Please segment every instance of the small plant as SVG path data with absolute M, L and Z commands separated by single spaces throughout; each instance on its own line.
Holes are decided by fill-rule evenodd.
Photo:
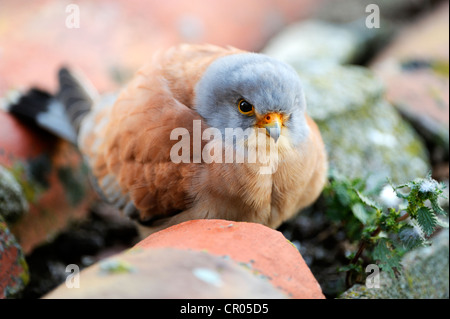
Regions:
M 439 200 L 443 195 L 444 184 L 439 183 L 429 176 L 396 186 L 389 182 L 397 202 L 396 207 L 387 207 L 371 198 L 378 195 L 381 189 L 380 187 L 370 191 L 366 190 L 365 182 L 360 179 L 350 180 L 332 171 L 330 175 L 330 183 L 324 191 L 324 197 L 328 217 L 343 226 L 348 239 L 352 243 L 358 243 L 356 251 L 348 256 L 350 261 L 348 265 L 339 269 L 347 272 L 346 283 L 349 288 L 356 282 L 362 282 L 365 274 L 363 264 L 375 263 L 393 277 L 398 276 L 401 272 L 401 257 L 407 252 L 418 247 L 429 245 L 429 237 L 433 234 L 437 227 L 449 227 L 437 215 L 448 215 L 439 205 Z

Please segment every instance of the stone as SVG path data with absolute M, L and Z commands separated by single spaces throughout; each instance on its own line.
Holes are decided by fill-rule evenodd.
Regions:
M 377 5 L 379 9 L 381 21 L 381 28 L 385 28 L 387 23 L 400 25 L 408 21 L 417 13 L 423 12 L 429 9 L 433 1 L 427 0 L 398 0 L 394 1 L 390 0 L 324 0 L 318 7 L 313 15 L 315 18 L 338 23 L 347 23 L 362 20 L 364 21 L 371 12 L 366 12 L 367 6 L 373 4 Z
M 341 64 L 347 64 L 357 62 L 365 58 L 368 53 L 367 50 L 373 50 L 373 47 L 386 41 L 387 36 L 384 29 L 368 29 L 362 21 L 348 25 L 349 24 L 338 24 L 317 20 L 306 20 L 288 26 L 268 41 L 262 52 L 290 64 L 300 71 L 313 70 Z
M 324 298 L 319 285 L 295 246 L 284 237 L 281 233 L 260 224 L 208 219 L 210 220 L 191 220 L 155 233 L 138 243 L 135 247 L 146 248 L 173 248 L 208 252 L 213 255 L 229 258 L 239 263 L 249 269 L 249 271 L 256 272 L 264 276 L 274 287 L 278 288 L 289 297 L 294 298 L 319 299 Z
M 354 60 L 358 54 L 358 50 L 362 41 L 358 35 L 353 29 L 317 20 L 307 20 L 307 21 L 296 23 L 285 28 L 267 43 L 262 52 L 292 65 L 298 69 L 308 68 L 317 63 L 322 66 L 330 64 L 334 65 L 348 63 Z
M 35 247 L 50 239 L 65 227 L 72 221 L 81 219 L 87 215 L 89 206 L 96 197 L 94 192 L 90 185 L 87 168 L 84 163 L 80 154 L 75 147 L 67 142 L 59 140 L 53 136 L 28 122 L 23 121 L 0 109 L 0 163 L 4 176 L 10 176 L 7 180 L 2 180 L 1 185 L 8 184 L 8 191 L 4 186 L 0 186 L 0 199 L 7 194 L 11 200 L 0 215 L 4 215 L 9 227 L 26 255 Z M 23 211 L 27 202 L 28 209 Z M 15 205 L 10 212 L 10 205 Z
M 335 168 L 343 174 L 350 178 L 362 177 L 367 179 L 368 188 L 386 181 L 387 176 L 395 183 L 400 183 L 426 175 L 430 168 L 427 151 L 421 139 L 408 123 L 403 120 L 397 112 L 383 97 L 383 87 L 370 70 L 356 66 L 338 66 L 311 74 L 298 72 L 304 82 L 309 114 L 315 119 L 319 127 L 326 146 L 331 168 Z
M 37 2 L 29 3 L 26 10 L 15 1 L 2 0 L 0 39 L 0 74 L 7 75 L 0 77 L 0 96 L 10 89 L 26 88 L 32 85 L 38 85 L 42 88 L 53 91 L 57 89 L 56 76 L 58 69 L 62 64 L 82 70 L 101 92 L 115 90 L 144 64 L 148 62 L 153 52 L 182 42 L 195 43 L 210 43 L 224 46 L 229 45 L 253 51 L 259 50 L 272 35 L 287 24 L 310 15 L 313 10 L 321 2 L 316 0 L 281 1 L 275 0 L 262 1 L 258 0 L 217 0 L 212 3 L 201 1 L 154 1 L 94 2 L 87 0 L 81 0 L 73 3 L 79 10 L 79 28 L 73 27 L 72 19 L 73 11 L 66 2 Z
M 213 255 L 207 252 L 193 251 L 170 248 L 150 249 L 135 248 L 123 253 L 106 259 L 82 271 L 79 275 L 79 288 L 70 288 L 64 283 L 43 297 L 47 299 L 73 299 L 77 298 L 90 299 L 110 298 L 157 299 L 242 299 L 260 299 L 287 298 L 282 292 L 274 288 L 267 279 L 230 259 Z M 68 278 L 70 284 L 74 284 L 76 279 Z
M 0 299 L 17 297 L 20 292 L 24 289 L 29 280 L 28 268 L 22 249 L 9 229 L 6 223 L 0 213 Z
M 0 208 L 1 206 L 0 215 L 5 219 L 11 222 L 19 219 L 22 215 L 28 211 L 28 204 L 25 198 L 22 188 L 19 183 L 15 180 L 14 176 L 5 168 L 0 164 Z
M 30 272 L 30 281 L 20 296 L 26 299 L 35 299 L 41 297 L 65 281 L 67 276 L 66 267 L 70 264 L 76 264 L 81 270 L 99 261 L 122 252 L 135 244 L 139 239 L 135 223 L 112 207 L 103 203 L 96 203 L 90 207 L 88 216 L 71 224 L 66 227 L 47 243 L 43 243 L 34 249 L 26 257 Z
M 446 151 L 443 157 L 448 159 L 449 149 L 449 3 L 444 1 L 435 11 L 427 15 L 420 20 L 413 23 L 400 32 L 393 42 L 374 59 L 370 66 L 378 77 L 382 79 L 386 86 L 386 98 L 406 116 L 428 140 L 432 144 L 437 144 Z
M 351 288 L 342 294 L 339 298 L 348 299 L 449 299 L 449 234 L 448 229 L 444 229 L 434 238 L 431 246 L 417 249 L 410 252 L 405 255 L 402 260 L 402 264 L 404 269 L 403 273 L 398 279 L 392 278 L 384 272 L 380 272 L 380 288 L 369 288 L 364 285 L 356 285 Z

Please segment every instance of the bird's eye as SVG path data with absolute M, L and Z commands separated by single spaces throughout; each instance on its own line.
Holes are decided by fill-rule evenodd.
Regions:
M 240 113 L 250 116 L 254 114 L 254 109 L 253 105 L 243 99 L 240 99 L 238 103 L 238 108 Z

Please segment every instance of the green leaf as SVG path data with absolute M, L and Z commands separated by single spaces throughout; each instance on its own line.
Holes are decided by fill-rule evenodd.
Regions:
M 391 255 L 386 261 L 379 264 L 380 268 L 384 271 L 385 271 L 392 277 L 390 278 L 395 278 L 396 276 L 396 271 L 397 269 L 397 273 L 401 268 L 401 257 L 395 254 Z
M 357 190 L 355 190 L 356 193 L 360 199 L 364 204 L 377 210 L 380 211 L 381 209 L 375 202 L 366 196 L 362 194 Z
M 378 264 L 382 270 L 386 271 L 391 277 L 395 277 L 395 269 L 399 269 L 401 265 L 400 262 L 401 258 L 394 249 L 390 249 L 387 244 L 390 241 L 386 238 L 382 238 L 375 247 L 373 251 L 373 259 L 378 260 Z
M 427 207 L 421 207 L 417 212 L 417 220 L 420 226 L 426 235 L 429 236 L 433 233 L 437 225 L 437 219 L 434 213 Z
M 409 194 L 405 194 L 400 191 L 400 189 L 405 188 L 411 188 L 413 185 L 413 183 L 411 182 L 399 185 L 394 185 L 390 180 L 389 183 L 393 189 L 397 196 L 398 197 L 402 199 L 407 199 Z
M 376 260 L 383 260 L 387 257 L 386 256 L 390 254 L 390 251 L 386 244 L 387 240 L 388 239 L 383 238 L 381 239 L 380 239 L 378 243 L 375 247 L 373 251 L 373 258 Z
M 396 189 L 395 190 L 396 196 L 402 199 L 406 199 L 406 201 L 409 197 L 409 194 L 404 194 Z
M 390 184 L 393 186 L 394 190 L 400 189 L 403 188 L 411 188 L 415 185 L 414 182 L 410 181 L 412 182 L 403 183 L 405 184 L 396 185 Z
M 358 203 L 357 203 L 353 205 L 352 204 L 351 209 L 353 214 L 359 221 L 365 225 L 367 224 L 367 222 L 372 218 L 362 204 Z
M 340 272 L 355 271 L 359 273 L 362 273 L 363 271 L 362 266 L 358 264 L 349 264 L 338 268 L 339 273 Z
M 351 199 L 348 193 L 348 191 L 346 185 L 338 184 L 335 187 L 335 191 L 337 198 L 341 205 L 345 206 L 349 206 L 351 202 Z
M 438 199 L 437 197 L 433 197 L 435 198 L 431 198 L 430 201 L 432 208 L 434 212 L 434 213 L 442 215 L 447 215 L 447 213 L 441 208 L 439 204 Z

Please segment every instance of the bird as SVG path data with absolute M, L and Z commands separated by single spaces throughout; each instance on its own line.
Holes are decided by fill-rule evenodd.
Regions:
M 54 95 L 34 87 L 8 108 L 11 113 L 32 118 L 40 125 L 57 135 L 77 145 L 89 167 L 95 188 L 103 199 L 115 206 L 139 225 L 142 236 L 189 220 L 200 219 L 220 219 L 259 223 L 275 229 L 316 200 L 326 183 L 328 165 L 325 147 L 317 124 L 308 116 L 305 95 L 299 75 L 290 65 L 264 54 L 208 44 L 180 44 L 155 53 L 119 92 L 100 95 L 82 74 L 64 67 L 59 70 L 59 89 Z M 259 144 L 263 150 L 272 150 L 267 161 L 248 160 L 250 150 L 254 150 Z M 234 156 L 223 159 L 222 154 L 235 150 Z M 271 166 L 271 170 L 264 172 L 261 168 Z M 226 132 L 236 132 L 230 139 Z M 243 147 L 247 147 L 247 153 L 241 152 Z

